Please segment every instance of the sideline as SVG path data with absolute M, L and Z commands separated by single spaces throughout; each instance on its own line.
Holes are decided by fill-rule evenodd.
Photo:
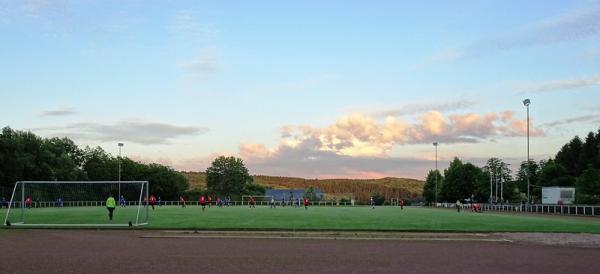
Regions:
M 512 243 L 513 241 L 505 238 L 500 235 L 477 233 L 408 233 L 388 232 L 384 233 L 372 232 L 297 232 L 260 231 L 164 231 L 156 233 L 145 233 L 138 236 L 141 238 L 181 238 L 188 239 L 192 238 L 205 239 L 286 239 L 319 240 L 389 240 L 412 241 L 468 241 L 491 242 L 507 242 Z

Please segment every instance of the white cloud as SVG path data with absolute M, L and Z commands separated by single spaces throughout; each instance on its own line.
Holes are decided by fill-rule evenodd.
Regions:
M 193 57 L 187 60 L 180 63 L 178 67 L 189 73 L 192 75 L 202 77 L 204 78 L 219 72 L 222 71 L 223 67 L 222 55 L 220 51 L 216 48 L 205 48 L 200 51 Z
M 63 106 L 56 109 L 43 111 L 40 115 L 43 116 L 65 116 L 77 114 L 78 112 L 72 107 Z
M 111 141 L 124 141 L 141 144 L 167 144 L 178 137 L 202 134 L 208 132 L 208 128 L 204 127 L 190 126 L 181 126 L 164 123 L 131 120 L 127 121 L 123 121 L 113 124 L 87 123 L 77 123 L 65 126 L 38 128 L 32 130 L 49 133 L 53 136 L 67 136 L 75 139 L 100 141 L 104 142 Z
M 585 7 L 563 13 L 557 16 L 552 17 L 523 26 L 491 37 L 457 47 L 443 49 L 430 55 L 416 65 L 416 67 L 424 67 L 441 63 L 451 62 L 464 59 L 482 57 L 494 54 L 498 52 L 520 48 L 536 46 L 541 46 L 574 41 L 596 36 L 600 34 L 600 4 L 591 4 Z
M 179 11 L 175 16 L 171 24 L 167 27 L 173 34 L 182 38 L 195 40 L 199 38 L 203 39 L 212 37 L 218 34 L 218 30 L 214 24 L 202 22 L 200 19 L 201 17 L 198 12 L 190 11 Z
M 558 120 L 546 123 L 540 125 L 540 127 L 549 128 L 565 125 L 575 123 L 583 123 L 588 122 L 600 124 L 600 114 L 592 114 L 590 115 L 585 115 L 573 117 L 565 119 Z
M 321 145 L 320 150 L 325 151 L 331 151 L 341 155 L 356 156 L 385 156 L 396 145 L 429 143 L 436 141 L 447 143 L 474 143 L 501 136 L 524 136 L 526 132 L 526 120 L 517 119 L 511 111 L 480 114 L 474 113 L 445 115 L 438 111 L 431 111 L 421 116 L 417 121 L 409 122 L 390 116 L 382 120 L 361 114 L 354 114 L 341 117 L 334 124 L 321 128 L 305 125 L 284 127 L 282 142 L 290 146 L 294 146 L 308 139 L 318 140 Z M 541 129 L 530 126 L 530 136 L 539 136 L 544 134 Z
M 411 115 L 418 114 L 430 111 L 452 111 L 467 108 L 476 104 L 473 101 L 464 99 L 451 101 L 438 103 L 423 103 L 407 104 L 399 107 L 393 108 L 389 108 L 373 112 L 371 113 L 376 117 L 399 116 Z
M 520 92 L 549 92 L 571 90 L 585 88 L 596 87 L 600 87 L 600 75 L 595 75 L 591 76 L 578 78 L 566 79 L 552 80 L 534 83 L 527 83 L 521 84 L 515 88 L 522 91 Z

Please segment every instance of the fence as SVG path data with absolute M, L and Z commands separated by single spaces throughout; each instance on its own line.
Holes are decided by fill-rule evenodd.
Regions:
M 106 202 L 104 201 L 63 201 L 62 205 L 55 201 L 32 201 L 31 207 L 37 208 L 60 207 L 90 207 L 105 206 Z M 351 202 L 325 201 L 315 201 L 310 203 L 311 206 L 351 206 Z M 178 206 L 180 205 L 179 201 L 157 201 L 155 205 L 158 206 Z M 248 202 L 242 203 L 242 201 L 232 201 L 227 205 L 223 202 L 223 206 L 234 206 L 247 205 Z M 270 205 L 270 201 L 255 201 L 256 206 L 266 206 Z M 200 206 L 200 201 L 186 201 L 186 205 L 195 206 Z M 124 204 L 127 206 L 137 206 L 140 202 L 136 201 L 128 201 Z M 12 208 L 19 208 L 21 205 L 21 201 L 13 201 L 11 207 Z M 286 201 L 285 206 L 293 206 L 298 203 L 295 201 Z M 282 206 L 284 202 L 280 201 L 275 201 L 276 206 Z M 4 204 L 0 205 L 0 208 L 8 207 L 9 201 Z M 211 205 L 217 205 L 215 201 L 211 201 Z M 303 206 L 302 200 L 299 205 Z M 142 206 L 145 202 L 141 202 Z
M 600 206 L 592 205 L 560 205 L 538 204 L 485 204 L 481 203 L 481 209 L 485 211 L 523 212 L 528 213 L 551 214 L 562 215 L 589 216 L 600 216 Z M 437 203 L 435 207 L 450 208 L 456 208 L 456 204 L 452 203 Z M 470 204 L 463 204 L 463 208 L 470 209 L 472 205 Z

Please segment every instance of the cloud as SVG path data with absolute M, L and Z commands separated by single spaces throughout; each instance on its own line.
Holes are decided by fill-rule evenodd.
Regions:
M 48 110 L 44 111 L 39 115 L 43 116 L 64 116 L 77 114 L 77 112 L 74 108 L 70 107 L 60 107 L 60 108 L 52 110 Z
M 494 113 L 494 112 L 482 114 L 473 113 L 445 115 L 438 111 L 431 111 L 419 117 L 417 121 L 407 122 L 391 116 L 380 120 L 361 114 L 354 114 L 341 117 L 336 123 L 326 127 L 320 128 L 305 125 L 295 126 L 284 126 L 281 141 L 293 147 L 307 139 L 319 140 L 320 150 L 325 151 L 331 151 L 341 155 L 356 156 L 384 156 L 391 150 L 394 145 L 417 144 L 423 144 L 435 141 L 447 143 L 474 143 L 501 136 L 524 136 L 528 130 L 526 120 L 515 119 L 513 112 L 509 111 Z M 541 129 L 530 126 L 530 136 L 540 136 L 544 134 Z
M 580 123 L 587 122 L 600 123 L 600 114 L 591 114 L 593 115 L 588 115 L 578 116 L 560 120 L 558 120 L 546 123 L 540 125 L 540 127 L 549 128 L 565 125 L 565 124 Z
M 277 92 L 296 92 L 309 90 L 313 88 L 317 87 L 323 84 L 337 79 L 339 75 L 333 74 L 322 74 L 318 75 L 314 75 L 298 81 L 294 81 L 286 83 L 275 85 L 268 90 L 273 90 Z
M 174 139 L 183 136 L 188 136 L 202 134 L 208 132 L 208 127 L 181 126 L 156 122 L 132 121 L 121 121 L 114 124 L 86 123 L 77 123 L 60 127 L 50 127 L 31 129 L 49 133 L 54 136 L 68 136 L 76 139 L 91 140 L 104 142 L 113 141 L 123 141 L 147 145 L 150 144 L 167 144 Z
M 221 71 L 223 69 L 222 54 L 218 49 L 214 48 L 207 48 L 202 50 L 195 56 L 179 64 L 179 68 L 193 75 L 197 76 L 206 77 L 214 74 Z
M 536 83 L 525 84 L 521 84 L 520 87 L 516 87 L 523 92 L 549 92 L 570 90 L 584 88 L 595 87 L 600 86 L 600 75 L 594 75 L 586 77 L 579 78 L 567 79 L 553 80 Z
M 349 178 L 379 178 L 389 176 L 400 176 L 418 178 L 422 178 L 424 166 L 431 166 L 431 161 L 421 159 L 390 157 L 355 157 L 338 154 L 332 151 L 321 151 L 322 144 L 319 139 L 308 138 L 293 146 L 282 144 L 268 154 L 268 157 L 256 157 L 246 154 L 241 155 L 253 174 L 265 174 L 285 176 L 301 176 L 307 178 Z M 255 147 L 262 151 L 261 145 L 250 145 L 246 147 Z
M 439 103 L 431 103 L 409 104 L 396 108 L 387 109 L 374 112 L 373 111 L 373 115 L 377 117 L 398 116 L 412 115 L 426 112 L 431 111 L 450 111 L 467 108 L 472 106 L 475 104 L 473 101 L 464 99 L 454 101 Z
M 516 119 L 513 112 L 507 111 L 497 113 L 493 112 L 481 114 L 473 113 L 445 115 L 438 111 L 431 111 L 424 114 L 414 121 L 404 121 L 392 116 L 380 119 L 358 113 L 341 117 L 333 124 L 323 127 L 314 127 L 306 125 L 293 126 L 289 125 L 283 126 L 280 142 L 276 147 L 269 148 L 261 144 L 243 144 L 239 146 L 239 154 L 245 161 L 252 172 L 256 174 L 268 174 L 286 176 L 295 176 L 323 178 L 341 177 L 362 178 L 376 178 L 388 176 L 399 176 L 415 178 L 423 178 L 424 174 L 432 167 L 432 157 L 419 155 L 414 157 L 392 157 L 388 155 L 395 145 L 428 144 L 434 141 L 445 143 L 474 143 L 502 136 L 522 136 L 526 134 L 526 120 Z M 544 134 L 542 130 L 532 126 L 530 136 L 539 136 Z
M 171 24 L 166 28 L 170 31 L 177 36 L 184 38 L 188 38 L 194 40 L 201 38 L 207 38 L 215 36 L 219 32 L 214 24 L 201 22 L 199 13 L 192 11 L 180 11 L 175 15 Z
M 592 4 L 583 8 L 569 11 L 562 14 L 539 21 L 511 30 L 498 34 L 487 39 L 483 39 L 478 41 L 453 48 L 446 48 L 427 57 L 416 65 L 416 67 L 424 67 L 436 64 L 443 63 L 452 62 L 465 59 L 483 57 L 507 50 L 537 46 L 542 46 L 574 41 L 596 36 L 600 33 L 600 5 L 596 4 Z

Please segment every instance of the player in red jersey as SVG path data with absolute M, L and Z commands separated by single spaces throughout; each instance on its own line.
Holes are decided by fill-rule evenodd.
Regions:
M 253 197 L 254 196 L 250 196 L 249 207 L 251 208 L 255 208 L 255 201 Z
M 151 195 L 149 199 L 149 203 L 152 208 L 153 211 L 155 208 L 155 204 L 156 200 L 154 196 L 155 195 Z
M 182 196 L 184 195 L 180 195 L 179 200 L 179 204 L 183 207 L 181 208 L 185 208 L 186 206 L 186 201 L 184 197 Z
M 31 197 L 27 197 L 25 200 L 25 204 L 27 208 L 31 208 L 32 204 L 32 199 Z
M 403 199 L 400 199 L 400 204 L 401 210 L 403 210 L 404 204 L 405 203 Z
M 200 203 L 201 207 L 202 205 L 202 209 L 204 212 L 206 204 L 206 199 L 204 195 L 201 195 L 199 199 Z
M 207 197 L 208 208 L 212 207 L 211 206 L 212 200 L 212 198 L 209 194 Z
M 307 196 L 306 198 L 305 196 L 304 200 L 304 204 L 306 211 L 308 208 L 308 206 L 310 202 Z

